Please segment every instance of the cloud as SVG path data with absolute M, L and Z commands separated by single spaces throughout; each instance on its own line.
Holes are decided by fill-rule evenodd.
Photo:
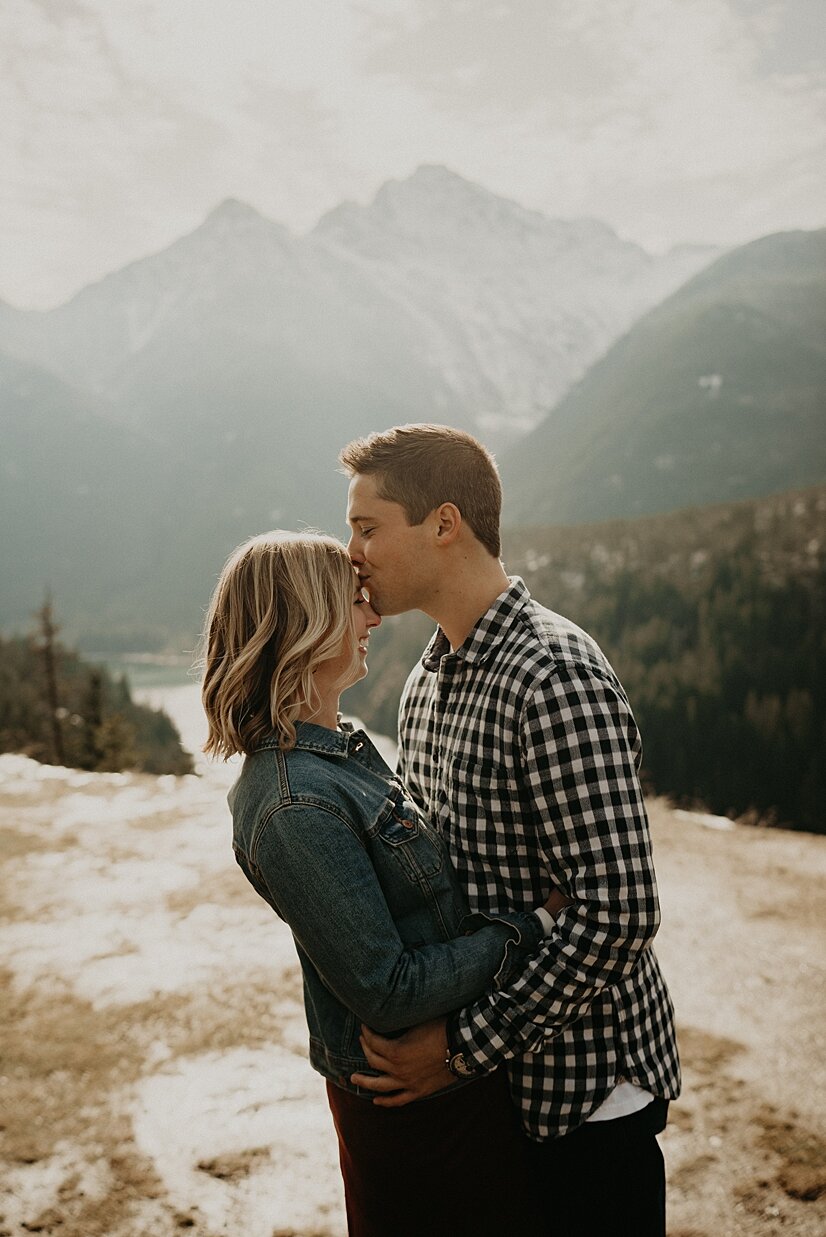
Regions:
M 485 0 L 212 0 L 130 0 L 16 0 L 0 8 L 0 151 L 5 238 L 0 265 L 0 294 L 24 304 L 48 304 L 119 264 L 159 247 L 191 228 L 223 197 L 235 196 L 300 231 L 344 197 L 367 198 L 385 180 L 410 174 L 419 163 L 442 163 L 496 191 L 556 215 L 597 215 L 634 238 L 654 245 L 682 239 L 741 240 L 781 226 L 814 226 L 823 220 L 823 66 L 813 51 L 822 0 Z
M 115 9 L 101 1 L 23 0 L 0 11 L 0 42 L 7 50 L 0 80 L 0 158 L 5 170 L 7 244 L 0 265 L 0 293 L 25 304 L 51 304 L 83 282 L 163 244 L 197 224 L 210 207 L 226 196 L 246 198 L 268 213 L 310 226 L 324 206 L 336 201 L 335 180 L 348 177 L 337 149 L 334 116 L 321 101 L 316 76 L 335 77 L 335 20 L 328 20 L 322 40 L 322 5 L 309 0 L 292 7 L 244 0 L 212 7 L 180 0 L 172 6 L 149 0 Z
M 789 8 L 796 8 L 795 29 L 801 28 L 803 0 L 790 4 L 740 3 L 736 9 L 726 0 L 583 0 L 574 5 L 554 0 L 514 0 L 497 4 L 482 0 L 417 0 L 375 22 L 365 64 L 370 74 L 415 88 L 424 103 L 450 119 L 461 116 L 464 167 L 501 190 L 506 180 L 514 193 L 533 205 L 561 213 L 593 213 L 600 203 L 608 218 L 633 234 L 641 200 L 657 198 L 663 216 L 656 230 L 665 233 L 675 205 L 692 203 L 702 232 L 725 239 L 715 210 L 732 211 L 721 186 L 758 188 L 762 197 L 784 198 L 787 188 L 774 183 L 791 161 L 818 163 L 824 140 L 823 77 L 812 56 L 786 54 L 781 62 L 795 71 L 782 71 L 770 52 L 781 31 L 790 31 Z M 823 181 L 815 175 L 800 179 L 797 209 L 802 221 L 811 224 L 822 218 Z M 499 171 L 485 177 L 483 149 L 499 145 L 504 152 Z M 466 137 L 474 128 L 481 140 Z

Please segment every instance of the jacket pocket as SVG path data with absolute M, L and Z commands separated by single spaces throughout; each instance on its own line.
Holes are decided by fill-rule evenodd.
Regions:
M 438 874 L 445 865 L 446 856 L 443 842 L 437 834 L 427 827 L 410 801 L 401 799 L 390 803 L 379 819 L 377 827 L 377 839 L 388 855 L 392 855 L 408 874 L 418 881 L 426 880 Z

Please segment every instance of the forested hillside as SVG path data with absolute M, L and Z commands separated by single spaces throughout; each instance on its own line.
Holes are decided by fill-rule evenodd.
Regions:
M 126 678 L 114 680 L 104 667 L 84 662 L 76 653 L 53 640 L 51 614 L 46 613 L 46 637 L 0 639 L 0 752 L 20 752 L 46 763 L 100 771 L 135 769 L 158 774 L 185 774 L 193 771 L 191 757 L 182 749 L 175 725 L 165 713 L 133 702 Z
M 826 833 L 826 486 L 759 500 L 595 525 L 517 530 L 506 537 L 505 560 L 509 572 L 522 575 L 536 598 L 589 630 L 599 641 L 623 681 L 644 737 L 644 774 L 648 787 L 682 802 L 761 822 Z M 373 637 L 370 676 L 346 697 L 347 706 L 380 731 L 395 733 L 397 700 L 404 679 L 433 627 L 419 615 L 387 621 Z
M 501 458 L 509 524 L 575 522 L 619 518 L 754 497 L 823 482 L 826 477 L 826 229 L 768 236 L 726 254 L 646 315 L 597 362 L 536 428 Z

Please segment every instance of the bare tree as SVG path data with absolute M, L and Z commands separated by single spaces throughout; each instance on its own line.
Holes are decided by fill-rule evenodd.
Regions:
M 59 629 L 54 621 L 51 595 L 47 592 L 43 605 L 36 614 L 39 624 L 39 633 L 44 664 L 46 688 L 46 696 L 51 728 L 52 754 L 54 762 L 59 765 L 66 764 L 61 725 L 60 706 L 58 691 L 57 672 L 56 637 Z

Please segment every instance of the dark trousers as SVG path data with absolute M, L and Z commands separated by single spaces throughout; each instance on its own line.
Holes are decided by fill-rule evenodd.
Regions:
M 665 1177 L 663 1156 L 655 1136 L 665 1128 L 669 1101 L 656 1099 L 638 1113 L 608 1121 L 586 1123 L 561 1138 L 532 1144 L 536 1182 L 547 1204 L 545 1237 L 665 1237 Z
M 522 1132 L 503 1069 L 478 1080 L 398 1109 L 382 1109 L 367 1099 L 327 1083 L 328 1097 L 338 1137 L 350 1237 L 544 1237 L 546 1217 L 553 1212 L 553 1199 L 537 1200 L 532 1179 L 532 1146 Z

